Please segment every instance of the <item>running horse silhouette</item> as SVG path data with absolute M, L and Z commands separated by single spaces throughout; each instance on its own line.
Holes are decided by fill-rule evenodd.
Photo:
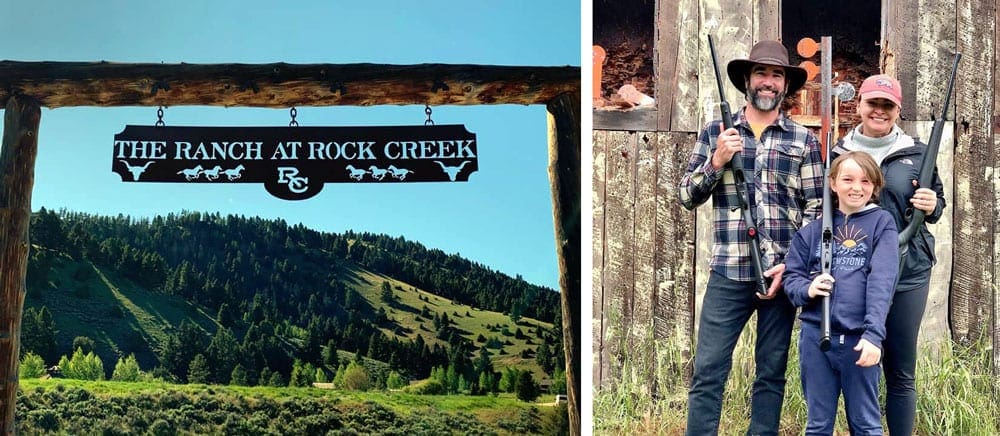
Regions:
M 227 169 L 222 171 L 222 174 L 226 175 L 229 181 L 238 179 L 242 177 L 242 172 L 245 168 L 243 164 L 239 164 L 238 166 L 232 169 Z
M 349 177 L 355 180 L 360 181 L 363 179 L 364 175 L 368 173 L 368 171 L 361 169 L 356 168 L 352 165 L 348 165 L 344 168 L 349 171 Z
M 202 165 L 197 165 L 196 167 L 182 170 L 175 174 L 183 174 L 186 180 L 189 181 L 194 180 L 198 178 L 203 169 Z
M 222 169 L 220 165 L 216 165 L 215 167 L 209 170 L 208 169 L 201 171 L 205 176 L 207 180 L 217 180 L 220 176 L 219 174 Z
M 413 171 L 408 169 L 402 168 L 398 168 L 391 164 L 387 169 L 395 179 L 404 180 L 408 174 L 413 173 Z
M 442 162 L 438 161 L 433 161 L 441 166 L 442 170 L 447 173 L 451 181 L 455 181 L 458 174 L 462 169 L 470 161 L 463 161 L 460 165 L 456 166 L 445 166 Z
M 131 173 L 133 177 L 133 181 L 138 181 L 141 174 L 148 168 L 150 164 L 154 163 L 154 161 L 149 161 L 142 166 L 131 166 L 128 162 L 124 160 L 120 160 L 125 166 L 127 170 Z
M 381 169 L 376 166 L 373 165 L 369 167 L 369 169 L 374 179 L 379 180 L 383 180 L 385 176 L 388 172 L 389 171 L 385 169 Z

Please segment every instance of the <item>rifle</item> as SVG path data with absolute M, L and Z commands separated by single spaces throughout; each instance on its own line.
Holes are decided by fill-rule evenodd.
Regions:
M 961 53 L 956 53 L 949 83 L 944 102 L 941 116 L 934 122 L 923 160 L 919 175 L 919 187 L 932 187 L 933 175 L 936 164 L 936 160 L 948 111 L 958 65 L 961 57 Z M 907 225 L 898 235 L 898 242 L 900 249 L 900 272 L 908 253 L 908 242 L 913 237 L 924 222 L 926 213 L 922 210 L 913 208 L 911 220 Z
M 768 284 L 766 279 L 763 275 L 763 265 L 757 228 L 749 205 L 753 202 L 746 187 L 745 177 L 741 152 L 736 152 L 730 162 L 734 177 L 734 182 L 742 217 L 746 227 L 746 233 L 752 268 L 756 285 L 756 292 L 763 296 L 767 294 Z M 734 127 L 729 105 L 725 97 L 724 90 L 712 36 L 707 35 L 720 97 L 720 109 L 724 130 Z
M 821 248 L 821 273 L 830 274 L 832 265 L 833 237 L 833 208 L 831 198 L 830 175 L 831 158 L 830 145 L 833 139 L 832 128 L 832 73 L 831 69 L 832 59 L 832 48 L 831 37 L 825 36 L 821 38 L 821 83 L 822 87 L 821 102 L 822 113 L 821 111 L 823 133 L 825 134 L 824 153 L 824 179 L 822 209 L 822 225 Z M 831 329 L 830 296 L 823 296 L 821 300 L 821 337 L 818 345 L 823 352 L 831 348 Z M 832 286 L 830 290 L 831 296 L 833 291 Z

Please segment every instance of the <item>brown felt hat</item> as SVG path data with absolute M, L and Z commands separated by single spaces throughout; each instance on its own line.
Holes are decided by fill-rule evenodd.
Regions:
M 787 94 L 792 94 L 805 84 L 807 77 L 806 69 L 788 64 L 788 51 L 780 42 L 771 40 L 757 42 L 752 48 L 748 59 L 734 59 L 727 64 L 727 72 L 732 84 L 742 92 L 746 94 L 746 79 L 754 65 L 760 64 L 784 67 L 786 72 Z

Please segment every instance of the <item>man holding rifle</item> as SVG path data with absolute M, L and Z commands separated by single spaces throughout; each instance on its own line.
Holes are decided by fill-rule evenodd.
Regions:
M 690 211 L 712 197 L 714 238 L 710 263 L 711 270 L 700 318 L 693 376 L 688 403 L 687 435 L 717 434 L 719 425 L 723 390 L 732 365 L 732 354 L 741 332 L 752 314 L 757 311 L 756 373 L 751 400 L 751 419 L 748 434 L 777 435 L 784 394 L 787 358 L 795 309 L 781 291 L 784 257 L 797 230 L 818 215 L 822 198 L 823 164 L 819 142 L 809 130 L 788 118 L 780 109 L 784 98 L 802 87 L 807 75 L 804 69 L 788 64 L 787 49 L 778 41 L 761 41 L 752 48 L 748 59 L 735 59 L 727 65 L 728 77 L 734 86 L 745 94 L 747 104 L 736 113 L 729 129 L 719 120 L 712 121 L 701 131 L 678 189 L 681 204 Z M 757 239 L 763 274 L 770 282 L 764 294 L 760 294 L 749 240 Z M 741 189 L 737 189 L 736 180 L 744 180 Z M 723 101 L 724 114 L 729 106 Z M 756 225 L 748 231 L 748 222 Z

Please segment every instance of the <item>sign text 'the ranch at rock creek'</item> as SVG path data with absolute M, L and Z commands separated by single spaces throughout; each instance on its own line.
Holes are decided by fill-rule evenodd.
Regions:
M 317 195 L 326 183 L 466 182 L 478 168 L 476 136 L 461 125 L 331 127 L 214 127 L 136 126 L 129 125 L 120 133 L 115 135 L 112 171 L 120 175 L 124 182 L 233 183 L 264 183 L 266 190 L 276 197 L 288 200 L 301 200 Z

